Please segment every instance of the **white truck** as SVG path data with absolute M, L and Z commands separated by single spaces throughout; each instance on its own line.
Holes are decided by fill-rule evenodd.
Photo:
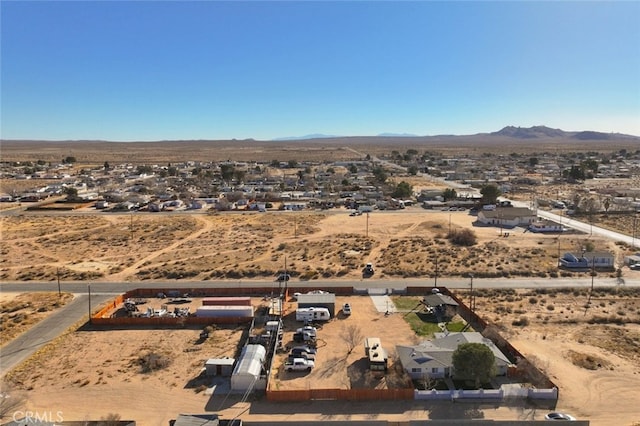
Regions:
M 310 335 L 311 337 L 316 338 L 317 338 L 317 331 L 316 327 L 310 326 L 303 326 L 305 327 L 298 328 L 296 331 L 296 332 L 301 333 L 306 333 Z
M 288 360 L 285 364 L 285 369 L 287 372 L 298 371 L 311 371 L 315 364 L 313 360 L 306 359 L 300 358 L 295 358 Z

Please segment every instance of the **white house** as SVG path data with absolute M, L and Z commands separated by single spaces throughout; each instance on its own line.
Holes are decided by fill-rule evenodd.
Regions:
M 536 213 L 528 208 L 512 207 L 498 207 L 493 210 L 480 209 L 478 212 L 477 221 L 485 225 L 502 226 L 500 227 L 511 228 L 523 225 L 527 226 L 536 221 L 537 219 Z
M 497 375 L 506 375 L 508 367 L 511 363 L 506 356 L 496 347 L 494 343 L 477 332 L 459 332 L 446 334 L 437 332 L 434 339 L 425 341 L 416 346 L 396 346 L 397 353 L 403 367 L 411 378 L 415 380 L 430 378 L 438 378 L 455 377 L 455 373 L 452 360 L 453 353 L 460 344 L 471 343 L 482 343 L 491 349 L 495 356 L 495 362 Z

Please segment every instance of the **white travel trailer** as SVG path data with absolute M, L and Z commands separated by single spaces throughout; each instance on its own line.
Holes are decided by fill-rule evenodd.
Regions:
M 298 308 L 296 311 L 296 320 L 299 321 L 311 322 L 316 321 L 327 321 L 331 319 L 331 316 L 328 308 L 318 307 L 311 307 L 307 308 Z

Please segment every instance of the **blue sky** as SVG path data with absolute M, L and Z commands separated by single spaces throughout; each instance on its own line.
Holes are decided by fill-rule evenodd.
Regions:
M 388 132 L 424 135 L 489 133 L 508 125 L 544 125 L 565 129 L 640 134 L 640 2 L 505 2 L 241 1 L 179 1 L 1 1 L 1 137 L 5 139 L 100 139 L 117 141 L 191 139 L 267 139 L 316 133 L 353 136 Z

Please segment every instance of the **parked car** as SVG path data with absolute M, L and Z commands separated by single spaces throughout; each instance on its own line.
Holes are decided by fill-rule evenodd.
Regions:
M 551 412 L 545 415 L 545 420 L 552 420 L 571 421 L 575 421 L 576 419 L 572 416 L 568 414 L 559 412 Z
M 314 361 L 301 358 L 293 358 L 292 360 L 288 360 L 285 364 L 285 370 L 289 372 L 294 371 L 311 371 L 314 366 Z
M 343 306 L 342 310 L 344 315 L 348 316 L 351 315 L 351 307 L 349 303 L 345 303 Z
M 315 336 L 314 336 L 307 332 L 297 332 L 293 334 L 293 341 L 296 342 L 300 343 L 305 342 L 312 342 L 315 340 Z
M 633 270 L 637 270 L 640 271 L 640 263 L 637 263 L 629 265 L 629 269 Z
M 303 353 L 314 354 L 314 356 L 317 352 L 317 350 L 307 345 L 301 345 L 293 348 L 292 347 L 291 353 Z

